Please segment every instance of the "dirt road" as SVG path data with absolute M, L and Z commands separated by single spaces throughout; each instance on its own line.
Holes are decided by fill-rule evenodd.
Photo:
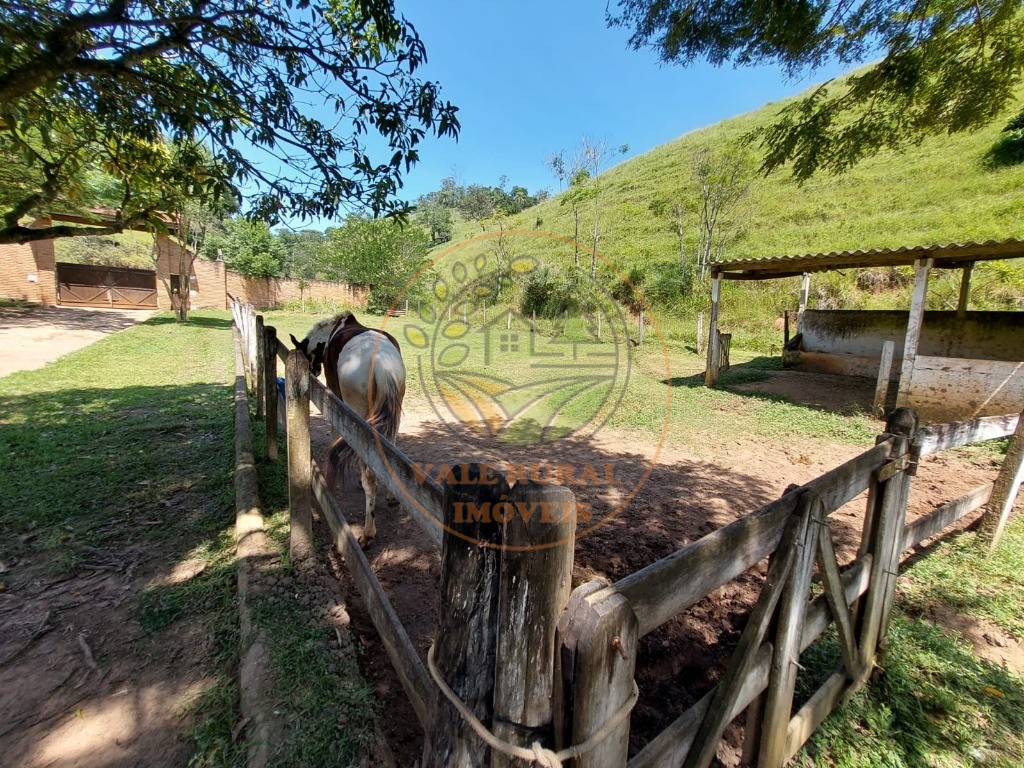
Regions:
M 87 346 L 107 335 L 123 330 L 149 318 L 155 313 L 150 310 L 129 310 L 68 307 L 34 307 L 0 307 L 0 377 L 19 371 L 37 369 L 65 354 Z

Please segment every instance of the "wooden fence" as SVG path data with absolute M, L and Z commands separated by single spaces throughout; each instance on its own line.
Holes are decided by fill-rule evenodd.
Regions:
M 416 475 L 408 458 L 310 375 L 302 353 L 286 348 L 248 305 L 231 306 L 249 358 L 247 368 L 267 423 L 267 455 L 277 455 L 277 413 L 287 411 L 292 557 L 312 554 L 310 499 L 315 496 L 426 736 L 423 768 L 516 765 L 514 754 L 546 766 L 570 760 L 576 768 L 708 767 L 729 722 L 746 711 L 744 764 L 776 768 L 792 758 L 829 713 L 863 686 L 886 651 L 888 626 L 901 554 L 991 501 L 993 484 L 985 484 L 908 525 L 905 519 L 911 482 L 921 457 L 951 448 L 1014 434 L 1006 463 L 995 483 L 1000 531 L 1021 483 L 1024 427 L 1016 414 L 919 429 L 910 410 L 897 410 L 871 449 L 763 507 L 615 583 L 592 581 L 570 592 L 576 500 L 567 488 L 521 482 L 511 488 L 489 467 L 471 464 L 469 474 L 443 486 Z M 309 451 L 309 402 L 313 402 L 443 552 L 436 642 L 425 665 L 415 650 Z M 770 561 L 763 588 L 721 682 L 628 760 L 629 712 L 638 697 L 634 676 L 640 639 L 767 557 Z M 796 713 L 792 711 L 800 655 L 834 622 L 841 649 L 841 665 Z M 828 516 L 867 490 L 861 547 L 854 562 L 839 568 Z M 566 513 L 555 519 L 514 515 L 504 522 L 461 514 L 465 504 L 507 503 L 513 506 L 540 501 Z M 286 381 L 282 398 L 277 385 L 278 359 L 285 363 Z M 810 599 L 816 563 L 823 594 Z

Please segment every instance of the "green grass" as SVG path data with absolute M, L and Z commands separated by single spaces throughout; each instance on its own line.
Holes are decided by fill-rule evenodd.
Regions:
M 998 766 L 1013 768 L 1024 764 L 1024 680 L 1015 672 L 977 657 L 969 644 L 954 631 L 928 621 L 931 606 L 945 606 L 964 616 L 990 620 L 1015 637 L 1024 639 L 1024 518 L 1012 519 L 1000 548 L 991 556 L 970 531 L 943 541 L 901 574 L 883 675 L 826 720 L 794 764 L 809 768 L 906 768 L 960 766 Z M 808 669 L 797 696 L 804 699 L 839 663 L 839 648 L 833 633 L 806 651 L 800 662 Z
M 134 546 L 150 554 L 147 564 L 162 573 L 188 561 L 195 575 L 172 583 L 157 583 L 139 596 L 133 610 L 146 633 L 138 652 L 157 647 L 161 635 L 200 625 L 210 638 L 209 687 L 185 708 L 194 766 L 240 766 L 243 752 L 231 735 L 238 719 L 236 675 L 238 637 L 233 550 L 233 427 L 230 384 L 233 377 L 228 314 L 198 311 L 184 327 L 165 314 L 63 357 L 46 367 L 0 378 L 0 523 L 5 532 L 0 548 L 1 560 L 20 558 L 43 564 L 57 575 L 71 576 L 96 546 L 116 551 Z
M 818 175 L 799 185 L 785 169 L 754 179 L 750 193 L 733 218 L 738 225 L 723 254 L 724 259 L 773 257 L 853 249 L 885 248 L 1024 237 L 1024 198 L 1019 194 L 1024 178 L 1024 164 L 995 167 L 986 158 L 1014 109 L 976 133 L 930 137 L 900 153 L 885 151 L 861 163 L 842 176 Z M 783 103 L 778 102 L 690 133 L 613 167 L 600 177 L 600 280 L 606 291 L 634 266 L 647 276 L 639 290 L 651 300 L 657 318 L 669 335 L 693 344 L 696 311 L 709 308 L 709 286 L 696 282 L 690 295 L 655 283 L 653 266 L 679 263 L 679 244 L 674 221 L 658 212 L 680 202 L 686 211 L 684 242 L 690 264 L 695 253 L 700 197 L 688 170 L 690 156 L 697 147 L 723 145 L 771 123 Z M 771 331 L 771 321 L 797 306 L 799 277 L 748 284 L 727 283 L 723 290 L 721 327 L 734 334 L 734 345 L 764 352 L 781 344 L 781 333 Z M 572 209 L 556 196 L 513 217 L 508 227 L 533 233 L 509 237 L 510 251 L 517 256 L 531 256 L 565 274 L 573 260 L 573 248 L 543 235 L 573 236 Z M 813 277 L 810 307 L 905 308 L 909 302 L 909 286 L 877 294 L 855 289 L 856 270 Z M 972 285 L 973 308 L 1024 309 L 1024 265 L 1019 261 L 978 264 Z M 433 249 L 437 272 L 445 276 L 455 260 L 471 265 L 478 256 L 493 256 L 495 240 L 469 241 L 482 233 L 476 222 L 457 221 L 451 241 Z M 938 274 L 929 287 L 928 308 L 955 308 L 959 273 Z M 580 238 L 585 246 L 591 243 L 592 206 L 585 203 L 581 210 Z M 503 298 L 518 305 L 517 291 Z M 590 254 L 580 253 L 585 268 L 589 268 Z
M 667 418 L 669 442 L 705 456 L 709 445 L 724 445 L 751 435 L 775 439 L 802 437 L 869 445 L 880 430 L 880 423 L 863 413 L 839 414 L 791 403 L 780 397 L 740 393 L 734 386 L 759 379 L 779 368 L 779 359 L 761 356 L 747 350 L 734 350 L 731 356 L 733 366 L 716 390 L 703 387 L 704 358 L 682 343 L 661 345 L 656 334 L 649 333 L 642 347 L 629 346 L 629 376 L 620 401 L 607 422 L 611 428 L 642 433 L 649 442 L 658 440 Z M 441 359 L 440 350 L 451 346 L 437 331 L 447 325 L 446 317 L 432 324 L 416 317 L 383 318 L 359 312 L 357 316 L 369 327 L 384 327 L 400 340 L 408 373 L 407 399 L 425 407 L 424 391 L 436 392 L 438 384 L 430 374 L 430 366 Z M 527 337 L 529 333 L 522 334 L 518 352 L 501 352 L 499 342 L 506 325 L 499 322 L 489 363 L 485 357 L 485 335 L 479 329 L 480 318 L 470 320 L 470 330 L 455 341 L 468 347 L 467 357 L 457 368 L 461 376 L 498 377 L 522 384 L 543 378 L 544 372 L 532 369 Z M 597 405 L 605 391 L 598 388 L 573 399 L 555 390 L 541 411 L 546 417 L 557 411 L 556 423 L 572 426 L 594 414 L 606 414 Z M 566 341 L 590 342 L 580 318 L 571 318 L 568 330 L 555 338 L 552 323 L 540 323 L 535 350 L 569 350 Z M 319 316 L 282 312 L 265 312 L 266 324 L 277 327 L 278 337 L 287 341 L 289 332 L 301 340 Z M 587 348 L 591 351 L 612 352 L 614 346 L 606 341 Z M 619 345 L 620 360 L 624 362 L 627 345 Z M 586 359 L 581 345 L 580 360 Z M 572 362 L 567 352 L 562 359 Z

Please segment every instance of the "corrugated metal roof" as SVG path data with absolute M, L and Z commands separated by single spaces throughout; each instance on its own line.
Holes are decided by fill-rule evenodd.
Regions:
M 930 258 L 935 260 L 935 266 L 951 268 L 977 261 L 1024 257 L 1024 241 L 1008 239 L 999 241 L 956 243 L 939 245 L 844 251 L 753 259 L 741 259 L 714 263 L 710 265 L 713 274 L 720 274 L 727 279 L 745 279 L 750 280 L 776 278 L 815 272 L 843 269 L 908 265 L 919 259 Z

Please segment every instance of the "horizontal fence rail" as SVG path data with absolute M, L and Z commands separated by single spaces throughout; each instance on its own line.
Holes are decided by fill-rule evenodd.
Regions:
M 312 462 L 312 481 L 314 494 L 334 535 L 334 542 L 346 563 L 385 649 L 422 726 L 426 728 L 429 724 L 433 684 L 406 631 L 385 594 L 357 540 L 317 465 Z
M 1008 414 L 1010 415 L 982 417 L 967 421 L 955 422 L 930 426 L 923 429 L 915 443 L 913 453 L 919 456 L 926 456 L 954 447 L 1006 437 L 1014 433 L 1020 414 Z
M 775 550 L 781 537 L 783 524 L 796 508 L 797 496 L 794 491 L 752 513 L 707 535 L 659 561 L 622 579 L 606 589 L 606 593 L 617 593 L 628 599 L 638 619 L 640 635 L 645 635 L 747 570 Z M 892 443 L 887 440 L 809 483 L 806 487 L 818 493 L 828 515 L 867 489 L 872 475 L 886 463 Z
M 425 668 L 315 461 L 302 457 L 311 474 L 305 479 L 322 512 L 426 737 L 424 768 L 468 768 L 479 763 L 505 768 L 514 742 L 534 750 L 538 732 L 553 737 L 554 747 L 588 744 L 574 756 L 575 768 L 652 768 L 665 765 L 708 768 L 727 724 L 746 710 L 743 764 L 777 768 L 790 761 L 833 709 L 861 689 L 887 651 L 888 628 L 901 556 L 986 505 L 1012 504 L 1022 478 L 1018 453 L 1022 437 L 1017 414 L 916 428 L 916 416 L 907 409 L 892 418 L 874 447 L 754 511 L 613 584 L 592 581 L 573 590 L 565 609 L 565 594 L 534 592 L 547 586 L 518 583 L 525 572 L 546 573 L 543 559 L 527 566 L 496 550 L 508 530 L 474 521 L 470 537 L 454 523 L 455 500 L 486 487 L 441 487 L 308 371 L 302 361 L 248 305 L 231 302 L 250 386 L 264 397 L 268 420 L 284 409 L 309 382 L 303 413 L 313 404 L 406 510 L 443 556 L 436 667 Z M 640 639 L 771 555 L 765 584 L 721 681 L 628 761 L 629 712 L 636 700 L 634 676 Z M 907 524 L 909 490 L 919 459 L 946 449 L 1014 435 L 1000 478 L 1009 471 L 1012 482 L 985 483 Z M 800 655 L 835 624 L 842 663 L 794 713 L 793 698 Z M 838 563 L 828 516 L 867 491 L 859 556 L 843 568 Z M 484 726 L 508 740 L 501 748 L 487 746 L 451 705 L 452 690 Z M 537 619 L 516 625 L 519 600 L 537 600 Z M 278 361 L 291 361 L 286 399 L 277 386 Z M 533 642 L 541 655 L 523 667 L 523 642 Z M 567 489 L 508 489 L 504 493 L 568 493 Z M 303 443 L 310 439 L 299 418 L 294 424 Z M 512 634 L 494 636 L 496 627 L 519 626 Z M 816 569 L 822 594 L 810 590 Z M 443 677 L 451 688 L 442 696 L 438 684 Z M 562 566 L 571 572 L 571 547 Z M 529 706 L 516 691 L 529 689 Z M 534 677 L 536 684 L 507 683 Z

